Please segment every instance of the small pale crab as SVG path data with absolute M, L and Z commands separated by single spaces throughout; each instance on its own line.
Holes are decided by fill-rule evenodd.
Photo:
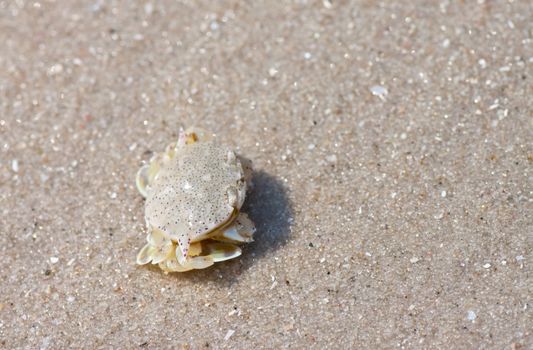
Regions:
M 185 131 L 180 129 L 178 140 L 167 146 L 165 152 L 156 154 L 137 172 L 136 183 L 139 192 L 146 198 L 145 209 L 145 217 L 148 233 L 146 238 L 147 244 L 139 251 L 136 261 L 141 265 L 150 263 L 157 264 L 164 272 L 181 272 L 209 267 L 215 263 L 235 258 L 241 255 L 240 243 L 252 242 L 255 226 L 245 213 L 240 212 L 251 175 L 250 161 L 239 157 L 230 149 L 220 145 L 214 141 L 214 136 L 200 129 L 192 128 Z

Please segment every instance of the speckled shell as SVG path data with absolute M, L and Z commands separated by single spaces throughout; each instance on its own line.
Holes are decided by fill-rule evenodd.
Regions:
M 186 257 L 190 243 L 203 239 L 210 232 L 223 225 L 232 219 L 244 200 L 245 189 L 244 172 L 240 162 L 233 151 L 212 142 L 199 142 L 176 148 L 176 152 L 173 157 L 164 160 L 151 188 L 147 194 L 145 213 L 146 220 L 149 225 L 163 231 L 173 240 L 177 242 Z

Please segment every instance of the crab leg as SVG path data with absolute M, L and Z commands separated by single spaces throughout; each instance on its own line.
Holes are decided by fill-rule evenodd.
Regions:
M 173 243 L 171 241 L 162 231 L 156 229 L 152 229 L 152 231 L 148 234 L 146 238 L 148 243 L 140 250 L 137 256 L 137 264 L 142 265 L 149 263 L 157 264 L 167 259 L 171 252 L 173 247 Z
M 218 241 L 232 243 L 237 243 L 253 242 L 253 235 L 256 229 L 253 223 L 249 218 L 247 214 L 243 213 L 239 213 L 234 222 L 229 226 L 219 233 L 209 238 Z
M 191 270 L 198 268 L 203 268 L 211 266 L 214 262 L 212 260 L 209 262 L 204 259 L 197 259 L 196 264 L 187 264 L 183 265 L 178 262 L 176 255 L 176 250 L 174 249 L 171 254 L 166 260 L 159 263 L 160 268 L 166 272 L 183 272 Z M 205 262 L 202 266 L 198 260 L 202 260 Z M 200 267 L 194 267 L 198 265 Z
M 147 198 L 147 189 L 152 185 L 155 178 L 161 167 L 161 162 L 165 156 L 165 154 L 156 154 L 150 159 L 149 163 L 140 168 L 136 175 L 136 187 L 143 197 Z
M 202 242 L 203 253 L 205 252 L 207 257 L 209 257 L 215 262 L 219 262 L 232 259 L 237 257 L 241 255 L 242 253 L 241 249 L 237 246 L 233 244 L 220 242 L 210 241 Z
M 250 186 L 248 187 L 252 187 L 252 182 L 253 172 L 252 161 L 244 156 L 238 155 L 237 156 L 241 164 L 244 174 L 244 178 L 245 182 Z
M 151 262 L 153 264 L 157 264 L 167 259 L 170 254 L 172 250 L 172 244 L 164 246 L 154 246 L 147 243 L 139 252 L 136 260 L 137 264 L 142 265 L 147 264 Z

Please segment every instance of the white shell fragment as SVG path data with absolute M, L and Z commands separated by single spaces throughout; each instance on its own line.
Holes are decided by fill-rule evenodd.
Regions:
M 243 213 L 239 212 L 245 198 L 246 190 L 246 176 L 240 160 L 233 151 L 214 142 L 209 134 L 204 131 L 190 130 L 181 133 L 177 142 L 169 145 L 164 153 L 155 155 L 148 165 L 142 166 L 137 175 L 136 184 L 141 194 L 146 197 L 145 216 L 148 227 L 147 243 L 140 251 L 137 257 L 137 264 L 158 264 L 165 271 L 182 271 L 205 268 L 217 262 L 240 256 L 241 250 L 236 244 L 251 241 L 255 228 L 250 219 Z

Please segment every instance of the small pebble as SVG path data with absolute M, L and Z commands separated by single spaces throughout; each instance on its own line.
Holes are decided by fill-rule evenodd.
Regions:
M 152 3 L 146 3 L 144 6 L 145 13 L 148 15 L 151 15 L 153 12 L 154 8 Z
M 12 160 L 12 169 L 14 173 L 15 171 L 15 173 L 19 171 L 19 164 L 17 159 L 13 159 L 15 160 Z
M 388 94 L 388 90 L 385 87 L 377 85 L 376 86 L 372 86 L 370 89 L 372 95 L 376 96 L 383 100 L 384 100 L 386 95 Z
M 63 70 L 63 66 L 60 64 L 55 64 L 51 66 L 49 70 L 49 75 L 53 75 L 60 74 Z
M 213 31 L 217 31 L 219 29 L 219 25 L 217 21 L 214 21 L 210 23 L 210 29 Z
M 467 320 L 472 321 L 474 321 L 477 317 L 477 316 L 475 312 L 471 310 L 470 309 L 467 313 Z
M 336 163 L 337 159 L 337 156 L 334 154 L 330 155 L 329 154 L 326 158 L 327 161 L 331 163 Z

